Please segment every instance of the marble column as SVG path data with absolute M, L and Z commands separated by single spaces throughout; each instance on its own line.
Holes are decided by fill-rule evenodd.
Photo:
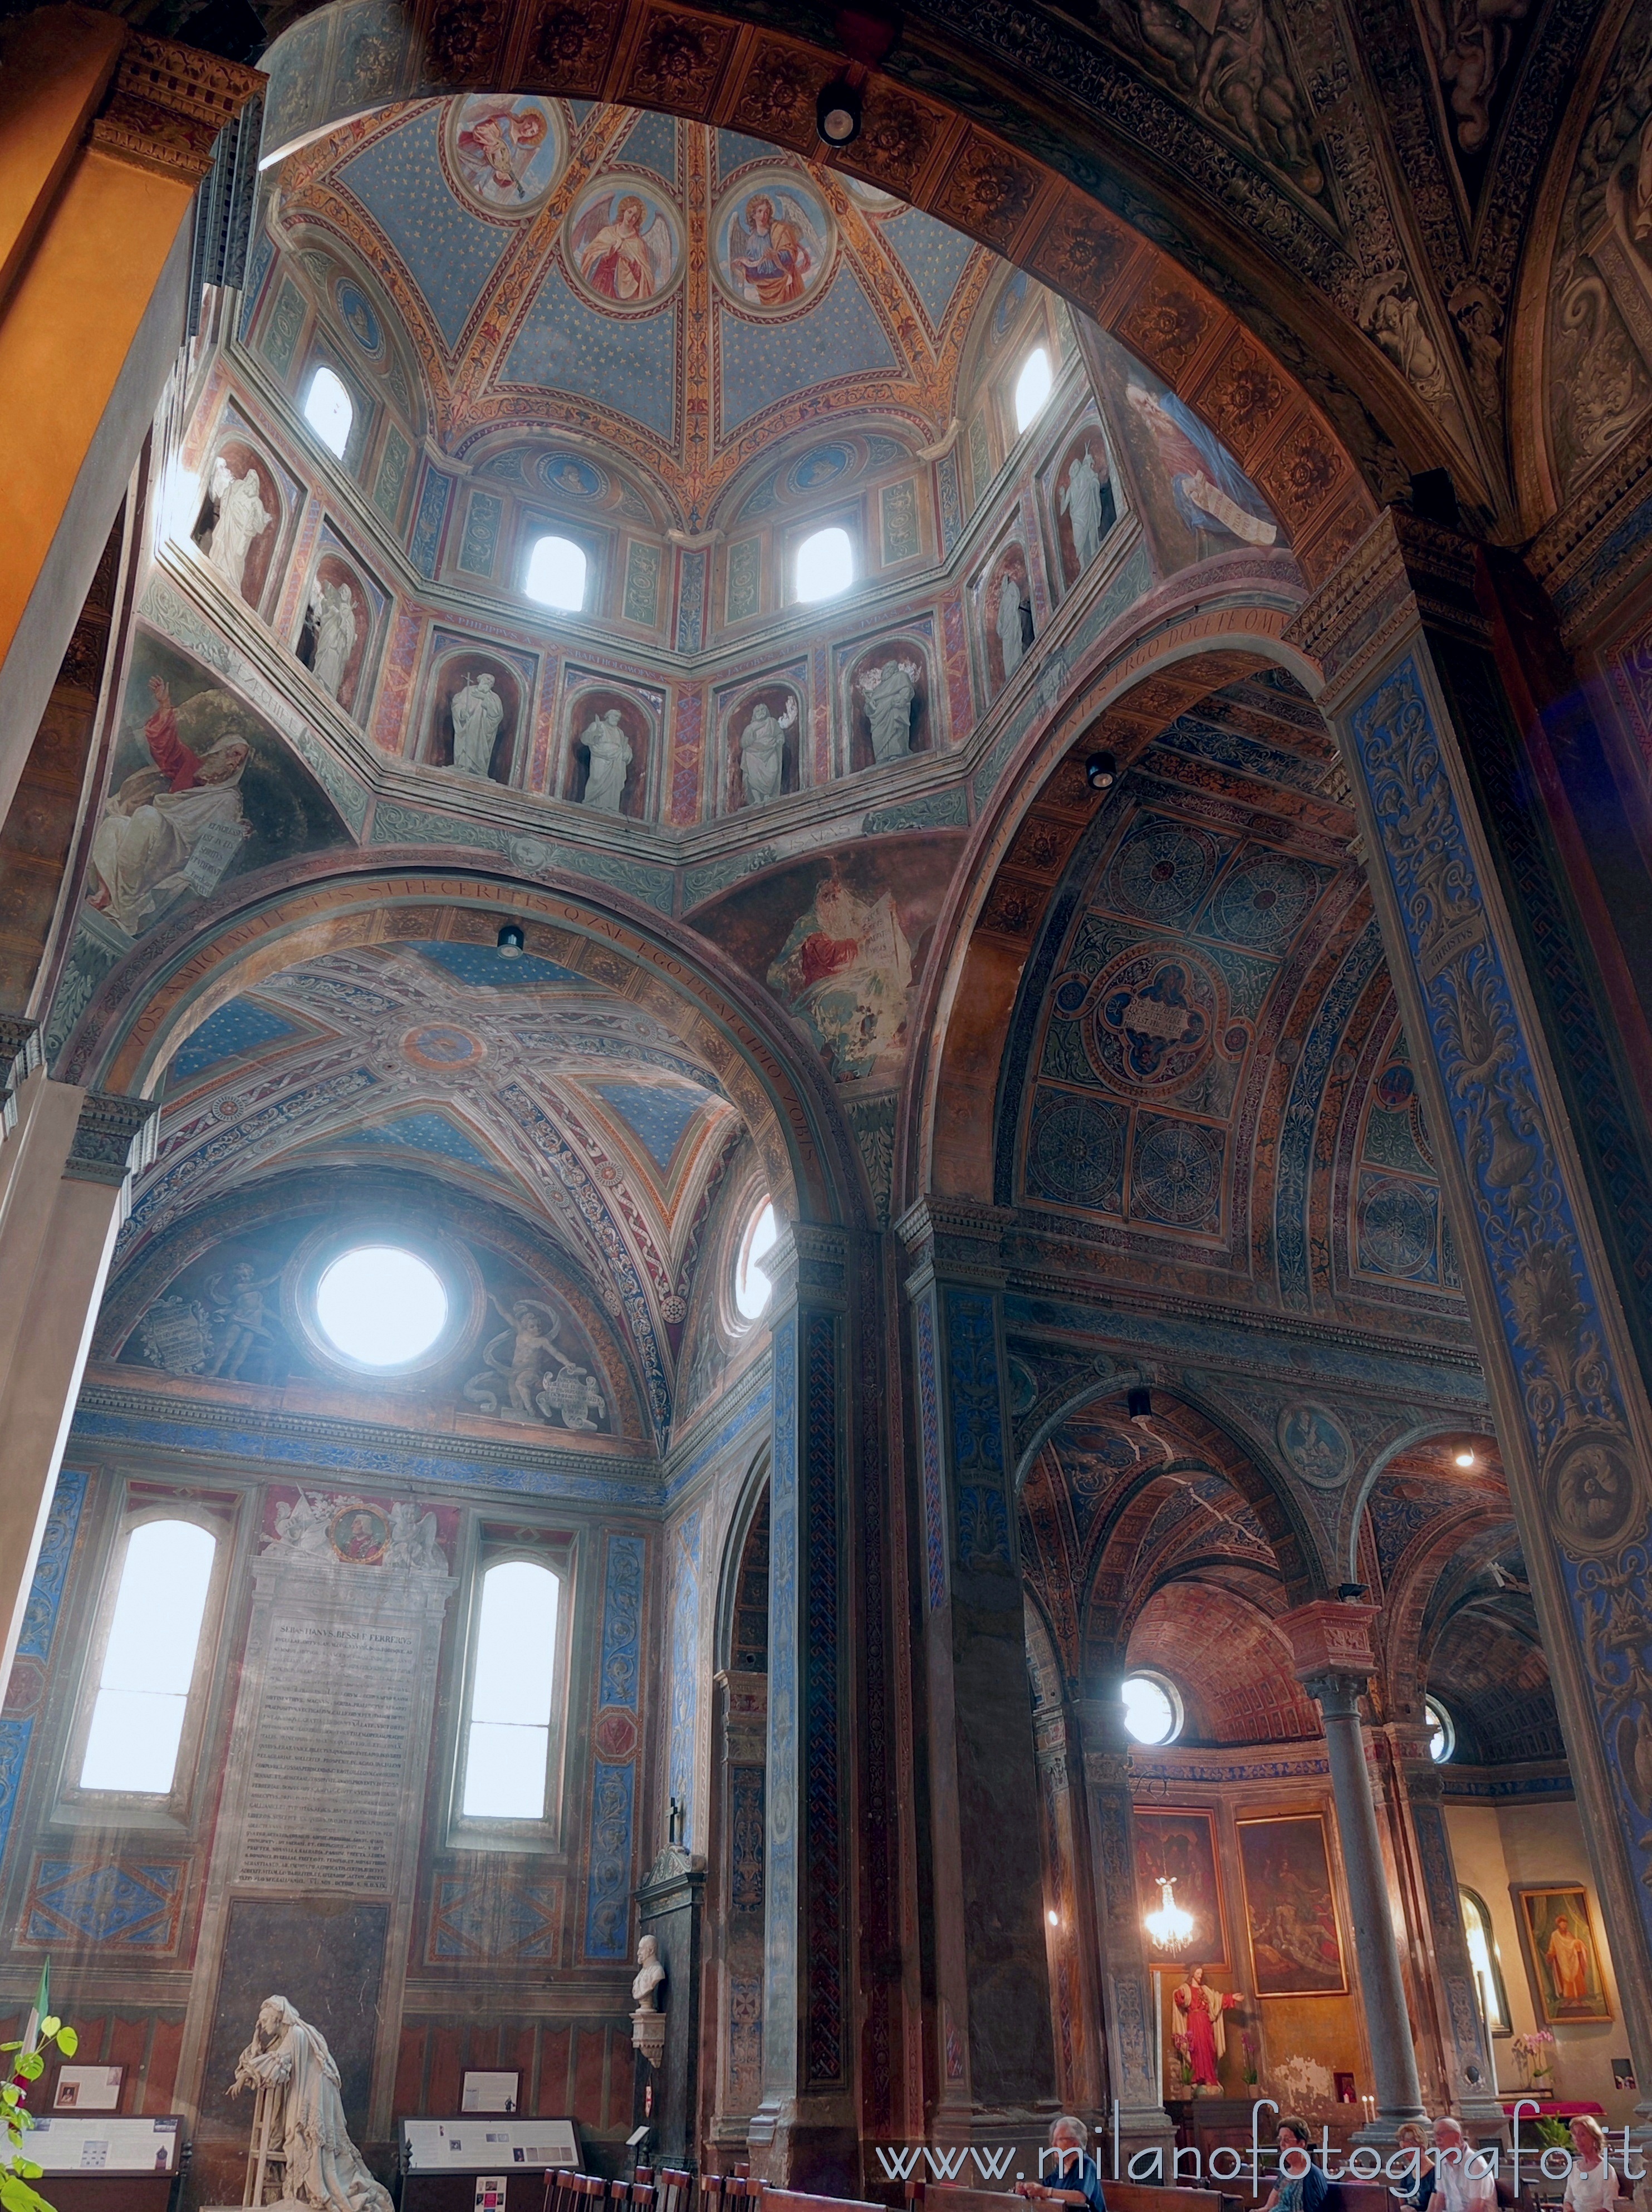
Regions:
M 932 1199 L 914 1208 L 897 1226 L 914 1266 L 905 1286 L 911 1303 L 922 1550 L 920 1574 L 927 1735 L 930 1905 L 933 1917 L 936 2095 L 931 2129 L 935 2142 L 957 2143 L 1026 2130 L 1056 2087 L 1037 1819 L 1038 1788 L 1005 1374 L 999 1240 L 1008 1216 L 998 1209 Z
M 853 1238 L 842 1231 L 798 1223 L 785 1230 L 763 1266 L 774 1285 L 769 1315 L 773 1380 L 768 1706 L 762 2094 L 747 2131 L 754 2175 L 780 2185 L 851 2197 L 859 2186 L 859 2157 L 848 1936 L 853 1884 L 851 1790 L 853 1616 L 848 1602 L 851 1334 Z
M 1131 1778 L 1133 1747 L 1125 1723 L 1121 1676 L 1104 1686 L 1108 1693 L 1084 1699 L 1079 1705 L 1098 1950 L 1102 1976 L 1110 2099 L 1118 2104 L 1120 2137 L 1128 2156 L 1157 2147 L 1163 2158 L 1157 2179 L 1173 2181 L 1174 2126 L 1163 2107 L 1155 2045 L 1157 2010 L 1137 1880 Z M 1145 2162 L 1139 2172 L 1151 2179 L 1151 2167 Z
M 153 1155 L 156 1106 L 154 1102 L 81 1090 L 36 1074 L 25 1085 L 26 1114 L 0 1153 L 20 1148 L 0 1223 L 0 1435 L 5 1438 L 5 1481 L 0 1487 L 0 1680 L 9 1677 L 36 1559 L 118 1229 L 124 1218 L 131 1174 Z
M 1424 2117 L 1359 1706 L 1375 1668 L 1369 1630 L 1376 1608 L 1335 1601 L 1315 1601 L 1281 1617 L 1277 1624 L 1291 1638 L 1297 1677 L 1316 1699 L 1322 1716 L 1377 2102 L 1376 2126 L 1358 2131 L 1360 2141 L 1392 2141 L 1400 2123 Z
M 1595 1880 L 1614 1951 L 1636 2076 L 1652 2091 L 1652 1677 L 1643 1658 L 1652 1640 L 1652 1284 L 1636 1263 L 1652 1204 L 1652 1158 L 1643 1105 L 1622 1075 L 1605 993 L 1537 799 L 1522 732 L 1504 694 L 1477 592 L 1477 549 L 1455 533 L 1388 511 L 1299 615 L 1288 635 L 1323 672 L 1319 702 L 1338 737 L 1350 775 L 1377 915 L 1446 1193 Z
M 1388 1756 L 1385 1763 L 1391 1840 L 1397 1857 L 1403 1854 L 1415 1879 L 1405 1884 L 1413 1951 L 1434 2003 L 1446 2100 L 1467 2123 L 1478 2142 L 1506 2132 L 1506 2118 L 1497 2092 L 1495 2072 L 1463 1924 L 1458 1884 L 1444 1815 L 1442 1777 L 1429 1752 L 1429 1724 L 1391 1723 L 1382 1733 Z

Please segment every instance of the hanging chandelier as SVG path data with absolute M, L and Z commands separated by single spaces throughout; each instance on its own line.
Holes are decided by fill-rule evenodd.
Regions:
M 1175 1902 L 1173 1881 L 1159 1876 L 1157 1885 L 1162 1897 L 1159 1906 L 1145 1916 L 1144 1924 L 1158 1954 L 1174 1955 L 1184 1950 L 1191 1941 L 1194 1929 L 1193 1917 Z

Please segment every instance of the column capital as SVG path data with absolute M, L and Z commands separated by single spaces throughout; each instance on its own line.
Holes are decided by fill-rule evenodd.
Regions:
M 63 1173 L 65 1179 L 97 1182 L 116 1187 L 125 1187 L 129 1177 L 151 1164 L 155 1154 L 160 1102 L 123 1094 L 89 1091 L 85 1094 Z
M 40 1064 L 42 1057 L 39 1024 L 22 1017 L 0 1015 L 0 1143 L 9 1134 L 17 1117 L 16 1090 Z
M 1381 664 L 1396 640 L 1418 623 L 1444 628 L 1483 645 L 1490 641 L 1491 628 L 1475 598 L 1477 550 L 1474 542 L 1449 529 L 1419 520 L 1400 508 L 1388 507 L 1294 618 L 1285 637 L 1320 663 L 1327 682 L 1318 702 L 1328 713 L 1335 710 L 1367 672 Z
M 1297 1680 L 1304 1683 L 1328 1675 L 1357 1679 L 1362 1686 L 1378 1668 L 1371 1633 L 1380 1609 L 1376 1606 L 1334 1599 L 1314 1600 L 1278 1617 L 1275 1624 L 1290 1640 Z
M 929 1196 L 920 1200 L 893 1225 L 914 1266 L 908 1291 L 935 1274 L 971 1281 L 993 1289 L 1001 1286 L 1005 1276 L 1003 1237 L 1017 1218 L 1013 1210 L 969 1200 Z
M 797 1302 L 847 1310 L 851 1232 L 837 1226 L 803 1222 L 782 1223 L 776 1242 L 762 1264 L 774 1287 L 769 1311 L 771 1321 L 789 1304 Z
M 260 71 L 184 45 L 131 32 L 121 54 L 110 97 L 92 127 L 92 144 L 142 167 L 198 183 L 209 174 L 217 137 L 251 100 L 263 94 L 269 79 Z

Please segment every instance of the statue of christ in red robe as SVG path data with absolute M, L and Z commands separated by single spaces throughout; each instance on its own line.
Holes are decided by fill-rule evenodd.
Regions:
M 1181 2033 L 1187 2037 L 1193 2087 L 1220 2087 L 1219 2066 L 1226 2045 L 1223 2014 L 1242 2002 L 1242 1992 L 1218 1992 L 1206 1987 L 1204 1966 L 1192 1966 L 1187 1981 L 1175 1989 L 1173 1999 Z

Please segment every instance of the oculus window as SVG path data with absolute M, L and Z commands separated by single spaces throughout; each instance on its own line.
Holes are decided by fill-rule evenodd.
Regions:
M 446 1326 L 448 1312 L 447 1293 L 437 1272 L 421 1256 L 398 1247 L 365 1246 L 343 1253 L 325 1268 L 316 1285 L 315 1320 L 330 1346 L 347 1360 L 365 1368 L 388 1370 L 405 1365 L 431 1349 Z
M 216 1548 L 215 1537 L 194 1522 L 157 1519 L 137 1526 L 128 1539 L 79 1775 L 79 1786 L 87 1790 L 167 1796 L 173 1789 Z
M 1446 1763 L 1452 1758 L 1455 1741 L 1455 1726 L 1447 1710 L 1433 1698 L 1425 1698 L 1425 1715 L 1430 1731 L 1429 1746 L 1430 1758 L 1437 1764 Z
M 1041 345 L 1029 353 L 1021 368 L 1014 390 L 1013 401 L 1017 435 L 1026 431 L 1046 404 L 1052 388 L 1051 367 L 1048 350 Z
M 796 554 L 795 596 L 799 602 L 811 603 L 827 599 L 845 592 L 854 580 L 853 550 L 847 531 L 835 526 L 815 532 L 802 541 Z
M 1126 1729 L 1133 1740 L 1145 1746 L 1158 1746 L 1171 1742 L 1180 1735 L 1184 1722 L 1181 1696 L 1167 1678 L 1156 1673 L 1139 1672 L 1127 1677 L 1122 1686 Z
M 556 535 L 544 535 L 535 541 L 530 555 L 523 587 L 525 596 L 543 605 L 562 611 L 580 611 L 585 605 L 588 567 L 586 551 L 572 540 Z
M 341 459 L 345 453 L 354 418 L 354 405 L 342 380 L 332 369 L 324 364 L 316 368 L 308 385 L 303 410 L 306 421 L 324 446 Z
M 736 1266 L 733 1288 L 736 1310 L 743 1322 L 756 1322 L 766 1312 L 772 1293 L 772 1279 L 760 1264 L 778 1241 L 779 1223 L 772 1200 L 766 1198 L 753 1214 L 743 1236 Z
M 556 1574 L 531 1561 L 513 1559 L 489 1566 L 483 1574 L 471 1688 L 465 1735 L 461 1813 L 465 1820 L 541 1821 L 546 1814 L 560 1585 Z

